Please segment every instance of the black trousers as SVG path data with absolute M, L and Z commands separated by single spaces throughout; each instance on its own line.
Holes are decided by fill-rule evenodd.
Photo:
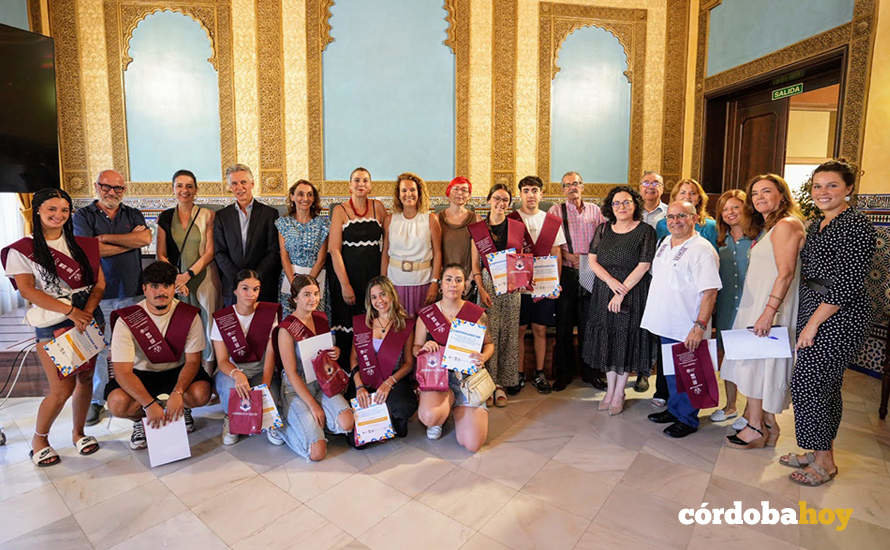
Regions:
M 561 294 L 557 301 L 556 338 L 553 356 L 553 376 L 555 380 L 569 383 L 578 370 L 584 380 L 590 380 L 594 373 L 584 362 L 583 348 L 588 309 L 591 295 L 579 284 L 579 275 L 577 269 L 567 267 L 563 264 L 560 282 L 562 286 Z M 573 327 L 578 327 L 578 347 L 574 345 Z
M 670 396 L 666 378 L 663 372 L 663 361 L 661 351 L 661 341 L 657 336 L 653 335 L 653 336 L 657 341 L 656 354 L 657 358 L 656 365 L 656 390 L 652 398 L 659 398 L 667 401 Z

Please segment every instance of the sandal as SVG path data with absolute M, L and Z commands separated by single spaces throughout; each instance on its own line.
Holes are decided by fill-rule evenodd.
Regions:
M 33 449 L 29 452 L 29 456 L 35 466 L 42 467 L 47 467 L 55 465 L 61 462 L 61 458 L 51 446 L 47 446 L 35 453 Z
M 807 461 L 800 461 L 797 454 L 791 453 L 781 456 L 779 460 L 779 463 L 785 466 L 796 468 L 802 468 L 815 462 L 815 456 L 813 452 L 808 452 L 803 455 Z
M 494 393 L 494 402 L 496 407 L 506 407 L 508 400 L 505 390 L 501 387 L 497 387 Z
M 748 450 L 746 449 L 762 448 L 764 447 L 769 436 L 769 432 L 764 425 L 762 426 L 766 433 L 760 429 L 756 428 L 749 423 L 746 427 L 760 434 L 760 436 L 750 441 L 746 441 L 742 439 L 737 435 L 727 436 L 728 446 L 732 448 Z
M 835 471 L 829 474 L 824 468 L 815 463 L 807 465 L 814 470 L 815 474 L 802 469 L 796 470 L 789 475 L 790 480 L 801 485 L 812 487 L 818 487 L 832 480 L 838 474 L 839 470 L 835 467 Z M 795 474 L 800 474 L 804 478 L 795 477 Z
M 99 444 L 97 440 L 94 436 L 85 436 L 75 441 L 75 446 L 79 454 L 85 456 L 93 454 L 99 450 Z

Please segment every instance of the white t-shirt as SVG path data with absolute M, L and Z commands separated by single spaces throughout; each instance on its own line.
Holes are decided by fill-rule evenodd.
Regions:
M 264 364 L 265 355 L 259 361 L 246 363 L 236 363 L 239 368 L 244 371 L 249 377 L 261 371 Z M 255 314 L 255 312 L 245 316 L 240 314 L 235 310 L 235 315 L 245 336 L 248 334 L 249 328 Z M 210 337 L 211 341 L 217 341 L 224 342 L 218 327 L 216 319 L 213 318 Z M 271 326 L 268 338 L 271 338 L 272 330 L 279 324 L 276 318 Z
M 184 357 L 179 357 L 177 361 L 166 363 L 152 363 L 148 360 L 140 346 L 135 342 L 128 325 L 120 318 L 114 327 L 111 340 L 111 362 L 133 362 L 135 370 L 160 372 L 181 366 L 184 362 Z M 205 337 L 200 315 L 196 315 L 191 324 L 186 340 L 184 353 L 195 353 L 202 352 L 205 348 Z M 175 299 L 165 314 L 159 316 L 151 313 L 146 306 L 145 299 L 136 304 L 145 309 L 150 319 L 154 322 L 161 334 L 165 334 L 174 310 L 180 301 Z
M 652 277 L 641 326 L 656 335 L 681 341 L 686 338 L 698 316 L 703 293 L 710 289 L 721 289 L 722 285 L 719 273 L 719 258 L 712 245 L 696 232 L 692 237 L 680 245 L 672 247 L 670 237 L 666 238 L 658 248 L 652 262 Z
M 533 241 L 537 242 L 542 227 L 547 214 L 544 210 L 539 210 L 534 214 L 526 214 L 521 210 L 517 210 L 529 233 Z M 558 247 L 567 243 L 562 227 L 561 223 L 554 241 L 551 247 Z
M 45 279 L 38 264 L 29 259 L 23 254 L 17 250 L 10 248 L 8 254 L 5 269 L 5 275 L 9 277 L 19 274 L 33 274 L 35 281 L 35 288 L 44 292 L 52 297 L 67 296 L 72 295 L 72 290 L 70 286 L 59 277 L 58 284 L 52 284 Z M 70 251 L 63 235 L 60 238 L 46 241 L 48 246 L 70 257 Z

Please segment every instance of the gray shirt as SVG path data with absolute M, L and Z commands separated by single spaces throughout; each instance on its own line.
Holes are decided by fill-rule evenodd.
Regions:
M 246 250 L 246 245 L 249 223 L 254 203 L 255 198 L 243 210 L 236 202 L 236 209 L 238 213 L 242 240 L 242 250 Z

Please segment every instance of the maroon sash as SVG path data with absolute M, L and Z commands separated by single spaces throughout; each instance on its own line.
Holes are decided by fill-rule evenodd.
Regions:
M 80 263 L 55 249 L 49 248 L 55 264 L 58 277 L 73 289 L 84 287 Z M 95 237 L 74 237 L 77 243 L 85 253 L 87 257 L 94 276 L 93 277 L 94 283 L 98 278 L 100 260 L 98 241 Z M 0 250 L 0 258 L 5 270 L 9 249 L 14 249 L 21 253 L 35 263 L 33 237 L 25 237 Z M 9 277 L 13 287 L 17 289 L 14 277 Z
M 376 388 L 396 370 L 396 363 L 408 337 L 412 335 L 416 319 L 412 318 L 407 319 L 405 328 L 399 332 L 394 331 L 386 334 L 378 352 L 373 351 L 373 330 L 366 325 L 364 313 L 353 317 L 354 342 L 363 384 L 372 388 Z
M 535 256 L 549 256 L 562 222 L 560 218 L 551 214 L 547 213 L 540 232 L 537 241 L 533 242 L 526 226 L 524 236 L 524 252 L 531 253 Z M 516 220 L 523 221 L 518 211 L 514 211 L 508 217 Z
M 312 331 L 297 318 L 293 314 L 288 316 L 278 325 L 289 332 L 296 342 L 326 332 L 330 331 L 328 320 L 325 314 L 319 311 L 313 311 L 312 316 L 316 331 Z
M 241 327 L 235 312 L 234 306 L 230 306 L 212 313 L 232 361 L 236 363 L 250 363 L 260 361 L 263 357 L 271 329 L 275 320 L 280 318 L 281 308 L 280 304 L 264 302 L 258 302 L 246 337 Z
M 144 308 L 137 304 L 114 311 L 111 315 L 111 323 L 112 331 L 118 319 L 124 321 L 148 360 L 152 363 L 168 363 L 180 361 L 183 353 L 190 327 L 195 317 L 199 312 L 199 308 L 180 302 L 178 302 L 173 312 L 165 334 L 162 336 L 157 326 Z
M 479 253 L 483 267 L 488 267 L 486 255 L 497 252 L 486 221 L 480 221 L 469 225 L 468 228 L 474 243 Z M 506 248 L 514 248 L 517 252 L 521 252 L 523 247 L 524 232 L 527 232 L 522 221 L 518 222 L 514 219 L 508 217 L 507 220 L 508 225 L 507 230 L 507 244 Z
M 447 343 L 447 339 L 450 332 L 450 324 L 435 303 L 425 307 L 418 311 L 418 318 L 422 320 L 429 333 L 438 344 L 443 346 Z M 477 322 L 484 312 L 484 309 L 479 306 L 466 300 L 458 313 L 456 318 L 471 322 Z

